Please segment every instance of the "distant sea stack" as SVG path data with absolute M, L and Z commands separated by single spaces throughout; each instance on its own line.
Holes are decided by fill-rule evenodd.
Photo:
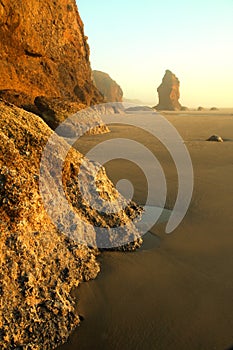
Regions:
M 180 88 L 180 83 L 177 77 L 170 70 L 166 70 L 165 74 L 163 78 L 162 83 L 157 89 L 159 97 L 159 103 L 155 108 L 158 110 L 170 110 L 172 111 L 181 110 L 182 106 L 179 102 L 180 95 L 179 86 Z
M 123 98 L 123 92 L 120 86 L 106 73 L 100 71 L 94 70 L 93 72 L 93 76 L 94 82 L 99 91 L 101 92 L 104 97 L 106 102 L 122 102 Z
M 84 31 L 83 23 L 79 15 L 75 0 L 40 0 L 34 1 L 28 0 L 20 1 L 0 0 L 0 72 L 0 90 L 5 90 L 0 94 L 9 101 L 12 97 L 12 102 L 21 106 L 32 103 L 37 96 L 55 97 L 62 98 L 88 105 L 97 103 L 103 100 L 102 96 L 94 85 L 92 79 L 92 74 L 89 59 L 89 48 Z

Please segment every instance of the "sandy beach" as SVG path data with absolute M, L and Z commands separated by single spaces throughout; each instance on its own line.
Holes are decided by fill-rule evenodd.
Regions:
M 233 111 L 224 110 L 216 112 L 202 112 L 164 113 L 165 117 L 175 126 L 184 140 L 192 158 L 194 173 L 194 190 L 190 208 L 180 226 L 170 235 L 164 233 L 164 224 L 155 225 L 145 238 L 145 243 L 141 249 L 134 253 L 116 253 L 106 252 L 100 256 L 102 270 L 97 279 L 87 284 L 83 284 L 76 292 L 78 300 L 78 313 L 84 317 L 84 321 L 71 336 L 67 344 L 58 349 L 63 350 L 95 350 L 99 349 L 106 350 L 168 350 L 225 350 L 233 346 L 233 319 L 232 315 L 233 305 L 233 281 L 232 277 L 233 265 L 233 219 L 232 215 L 233 193 L 232 179 L 233 171 Z M 113 131 L 109 134 L 83 138 L 78 147 L 83 154 L 97 143 L 110 138 L 127 137 L 141 142 L 155 154 L 163 167 L 168 184 L 167 208 L 172 209 L 177 191 L 177 178 L 175 166 L 165 148 L 157 141 L 142 131 L 117 125 L 109 127 Z M 145 202 L 146 183 L 139 169 L 132 164 L 126 165 L 123 159 L 107 163 L 107 173 L 115 184 L 121 177 L 132 179 L 132 170 L 135 188 L 134 199 L 141 204 Z M 213 134 L 218 134 L 226 141 L 222 143 L 208 142 L 204 141 Z
M 233 1 L 220 2 L 146 1 L 107 1 L 64 0 L 24 1 L 0 0 L 0 305 L 0 350 L 233 350 L 233 132 L 232 65 Z

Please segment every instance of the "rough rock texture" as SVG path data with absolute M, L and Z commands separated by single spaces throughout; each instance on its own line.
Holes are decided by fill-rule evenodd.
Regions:
M 178 79 L 170 70 L 166 70 L 166 72 L 162 81 L 162 83 L 157 89 L 159 97 L 159 103 L 155 108 L 158 110 L 180 110 L 181 108 L 181 104 L 179 103 L 180 93 L 179 89 L 180 85 L 180 83 Z
M 135 249 L 141 242 L 136 229 L 131 220 L 141 212 L 134 204 L 130 204 L 123 210 L 119 210 L 123 200 L 106 176 L 103 168 L 95 175 L 96 165 L 87 160 L 77 151 L 71 148 L 64 163 L 62 181 L 65 194 L 68 202 L 80 220 L 76 224 L 69 218 L 71 236 L 65 233 L 67 228 L 62 224 L 55 226 L 46 210 L 39 191 L 39 168 L 42 153 L 49 137 L 56 136 L 60 143 L 55 149 L 53 156 L 54 160 L 59 164 L 61 155 L 68 144 L 54 133 L 39 117 L 0 100 L 0 293 L 1 297 L 0 320 L 0 349 L 33 349 L 42 350 L 53 349 L 66 340 L 70 332 L 80 321 L 74 310 L 74 302 L 70 295 L 72 287 L 77 286 L 80 282 L 95 278 L 100 269 L 96 260 L 97 248 L 90 249 L 84 244 L 80 245 L 80 237 L 91 237 L 94 246 L 96 239 L 94 225 L 108 228 L 129 224 L 127 233 L 133 242 L 125 246 L 125 249 Z M 83 173 L 86 177 L 83 186 L 90 185 L 96 189 L 96 193 L 109 201 L 112 206 L 117 209 L 115 214 L 107 215 L 97 211 L 82 198 L 79 187 L 78 174 L 81 160 L 86 161 Z M 47 180 L 44 192 L 55 200 L 58 193 L 51 193 L 52 180 L 57 181 L 55 167 L 50 167 L 44 173 Z M 61 212 L 59 201 L 54 208 L 55 214 L 61 219 L 65 212 Z M 83 222 L 91 224 L 89 230 L 83 231 Z
M 123 92 L 120 86 L 106 73 L 100 71 L 94 70 L 93 72 L 93 76 L 94 82 L 99 91 L 102 93 L 107 103 L 108 102 L 122 102 L 123 98 Z
M 44 96 L 40 96 L 36 97 L 33 104 L 32 103 L 28 104 L 28 96 L 23 93 L 20 93 L 14 90 L 0 90 L 0 98 L 17 106 L 22 108 L 27 111 L 31 112 L 39 116 L 54 130 L 69 117 L 72 117 L 75 113 L 78 117 L 80 111 L 84 109 L 88 109 L 87 106 L 81 103 L 72 101 L 71 100 L 57 97 L 58 98 L 49 98 Z M 92 115 L 92 119 L 89 118 L 88 121 L 90 125 L 90 129 L 85 133 L 90 134 L 101 134 L 106 133 L 111 131 L 108 128 L 103 122 L 101 118 L 102 111 L 101 108 L 102 104 L 98 106 L 97 113 Z M 91 125 L 95 125 L 97 122 L 98 126 L 91 128 Z M 107 113 L 107 111 L 103 111 L 103 113 Z
M 39 114 L 46 123 L 54 130 L 63 122 L 69 117 L 73 116 L 75 114 L 79 117 L 79 111 L 85 109 L 85 105 L 60 98 L 49 98 L 42 96 L 37 96 L 34 102 Z M 100 115 L 93 113 L 92 118 L 89 118 L 89 123 L 91 128 L 91 124 L 97 124 L 99 125 L 87 131 L 88 134 L 94 134 L 105 133 L 110 132 L 108 128 L 102 121 Z M 80 121 L 80 125 L 83 123 Z M 82 115 L 85 113 L 83 111 Z
M 28 0 L 20 1 L 0 0 L 0 54 L 1 58 L 0 63 L 0 90 L 14 90 L 13 95 L 17 92 L 22 95 L 23 104 L 33 104 L 35 96 L 60 97 L 80 102 L 87 105 L 93 104 L 103 100 L 101 95 L 92 82 L 92 74 L 89 59 L 89 47 L 87 43 L 87 38 L 84 34 L 83 24 L 78 12 L 75 0 L 40 0 L 34 1 Z

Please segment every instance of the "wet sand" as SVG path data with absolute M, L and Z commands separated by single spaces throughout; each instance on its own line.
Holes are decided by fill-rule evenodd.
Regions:
M 78 312 L 86 319 L 60 350 L 93 350 L 97 349 L 106 350 L 188 350 L 222 350 L 230 348 L 233 344 L 233 210 L 233 116 L 230 112 L 194 113 L 165 113 L 166 117 L 177 129 L 183 138 L 190 153 L 193 164 L 195 179 L 193 197 L 189 211 L 180 226 L 170 236 L 164 233 L 164 223 L 157 224 L 146 236 L 144 246 L 136 253 L 118 253 L 106 252 L 100 256 L 102 270 L 96 280 L 82 284 L 76 293 L 78 301 Z M 168 183 L 167 207 L 172 209 L 177 192 L 177 177 L 175 167 L 169 154 L 162 145 L 144 132 L 123 126 L 111 126 L 112 134 L 84 138 L 78 147 L 84 153 L 96 143 L 103 141 L 112 137 L 130 137 L 150 148 L 158 158 L 165 172 Z M 146 181 L 139 169 L 132 164 L 126 165 L 125 161 L 119 160 L 107 164 L 107 172 L 115 184 L 119 179 L 128 177 L 135 185 L 134 200 L 143 205 L 146 199 Z M 205 140 L 213 134 L 218 134 L 227 141 L 223 143 L 206 142 Z M 132 171 L 136 179 L 132 179 Z

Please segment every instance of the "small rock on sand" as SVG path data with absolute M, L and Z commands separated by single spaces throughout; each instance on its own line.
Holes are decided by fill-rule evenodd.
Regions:
M 207 139 L 207 141 L 222 142 L 223 142 L 223 141 L 222 137 L 221 137 L 217 135 L 212 135 L 211 137 Z

